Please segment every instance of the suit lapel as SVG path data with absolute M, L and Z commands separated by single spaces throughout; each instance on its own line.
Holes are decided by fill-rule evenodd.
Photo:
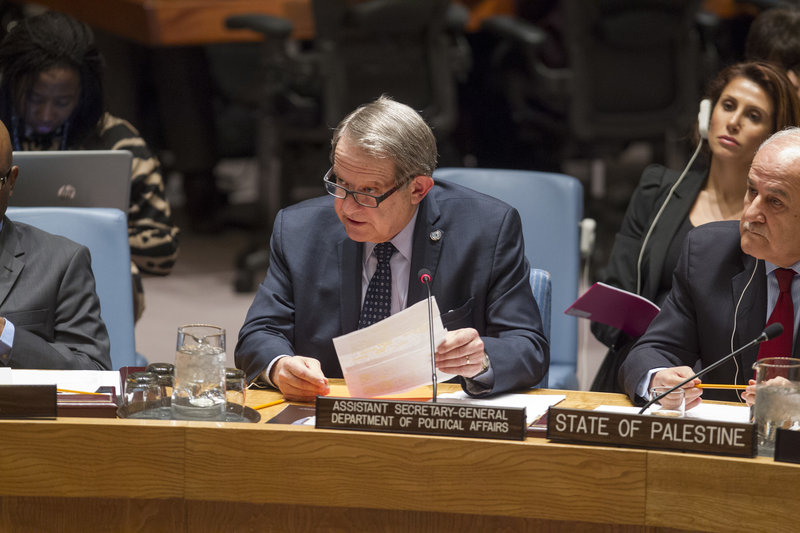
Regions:
M 654 300 L 658 293 L 658 287 L 662 277 L 662 272 L 666 255 L 675 235 L 688 216 L 693 204 L 705 182 L 706 174 L 696 171 L 691 171 L 674 192 L 674 197 L 670 200 L 655 227 L 648 244 L 649 251 L 645 252 L 648 259 L 648 269 L 647 286 L 642 288 L 642 295 Z M 656 207 L 656 213 L 660 208 L 663 202 Z
M 340 311 L 342 332 L 351 332 L 357 328 L 361 304 L 361 286 L 362 266 L 363 244 L 351 240 L 346 237 L 339 243 L 339 272 L 341 292 L 340 303 Z
M 2 231 L 0 231 L 0 305 L 4 302 L 19 276 L 24 266 L 24 252 L 19 241 L 13 224 L 8 218 L 4 218 Z
M 763 329 L 766 319 L 767 292 L 765 266 L 763 261 L 757 261 L 751 256 L 742 253 L 743 263 L 743 270 L 732 279 L 731 286 L 731 301 L 732 309 L 736 309 L 740 296 L 741 300 L 736 315 L 736 335 L 734 348 L 740 347 L 757 337 Z M 754 348 L 736 357 L 744 371 L 745 382 L 749 375 L 748 371 L 756 360 L 758 349 Z M 752 273 L 755 267 L 755 274 Z
M 435 282 L 442 244 L 447 237 L 446 233 L 443 228 L 439 227 L 440 221 L 440 210 L 432 192 L 436 189 L 432 189 L 420 205 L 414 230 L 410 273 L 407 298 L 407 308 L 427 297 L 427 292 L 419 281 L 417 275 L 420 269 L 425 268 L 431 271 L 434 284 Z

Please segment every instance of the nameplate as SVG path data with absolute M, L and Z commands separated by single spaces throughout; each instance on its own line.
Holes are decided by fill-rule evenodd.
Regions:
M 663 417 L 656 415 L 643 415 L 550 407 L 548 417 L 547 438 L 553 440 L 685 451 L 749 457 L 753 457 L 755 453 L 755 433 L 753 424 L 738 423 L 682 418 Z
M 800 463 L 800 431 L 780 428 L 776 428 L 776 439 L 774 457 L 774 461 L 785 462 Z
M 55 385 L 0 385 L 0 418 L 56 418 L 57 412 L 57 393 Z
M 524 440 L 526 432 L 525 407 L 493 407 L 462 403 L 434 403 L 410 401 L 343 398 L 318 396 L 316 403 L 316 428 L 433 435 L 444 436 L 518 440 Z

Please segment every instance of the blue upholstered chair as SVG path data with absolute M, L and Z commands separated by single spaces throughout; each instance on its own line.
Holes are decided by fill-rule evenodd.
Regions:
M 578 179 L 562 174 L 532 171 L 467 168 L 440 168 L 434 174 L 434 178 L 454 182 L 507 202 L 519 211 L 522 222 L 526 254 L 532 267 L 548 271 L 552 281 L 552 312 L 550 327 L 550 367 L 546 382 L 549 388 L 578 390 L 579 386 L 577 376 L 578 331 L 576 318 L 562 313 L 578 297 L 580 268 L 580 226 L 583 210 L 583 188 Z
M 534 298 L 539 308 L 545 336 L 550 340 L 550 331 L 552 307 L 552 287 L 551 276 L 549 272 L 545 270 L 535 268 L 531 268 L 530 277 L 530 282 Z
M 547 339 L 550 340 L 550 333 L 552 302 L 552 286 L 550 273 L 541 269 L 531 268 L 529 279 L 531 285 L 534 298 L 538 305 L 543 326 L 543 331 Z M 535 387 L 540 388 L 548 388 L 548 376 L 544 376 L 546 377 Z
M 92 268 L 96 283 L 96 290 L 101 304 L 101 315 L 109 332 L 112 365 L 115 370 L 125 366 L 140 366 L 148 363 L 136 353 L 135 346 L 132 286 L 130 267 L 130 250 L 128 240 L 127 215 L 118 209 L 107 208 L 49 207 L 9 207 L 6 214 L 11 220 L 25 223 L 51 233 L 63 236 L 88 247 L 91 254 Z

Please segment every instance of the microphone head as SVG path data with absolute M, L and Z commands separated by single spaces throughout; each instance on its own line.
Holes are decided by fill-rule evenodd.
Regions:
M 423 268 L 418 271 L 418 277 L 423 284 L 430 283 L 432 278 L 431 271 L 425 268 Z
M 784 329 L 783 325 L 777 322 L 767 326 L 764 330 L 762 334 L 765 338 L 765 340 L 770 340 L 775 338 L 779 336 L 783 333 Z

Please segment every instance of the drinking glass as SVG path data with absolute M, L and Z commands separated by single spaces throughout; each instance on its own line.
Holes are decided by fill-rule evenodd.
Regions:
M 774 457 L 775 437 L 777 428 L 800 429 L 800 359 L 784 357 L 763 358 L 754 364 L 756 384 L 756 397 L 753 412 L 758 438 L 758 455 L 763 456 Z
M 124 389 L 125 407 L 129 417 L 136 418 L 157 418 L 157 410 L 161 405 L 162 399 L 161 390 L 158 384 L 158 376 L 151 372 L 134 372 L 127 376 Z
M 161 389 L 162 401 L 162 405 L 169 406 L 173 387 L 174 365 L 170 363 L 158 362 L 148 364 L 145 371 L 155 373 L 158 377 L 158 383 Z
M 177 346 L 171 403 L 172 416 L 176 419 L 225 420 L 225 330 L 218 326 L 202 324 L 191 324 L 178 327 Z
M 243 370 L 235 368 L 226 368 L 226 393 L 227 411 L 229 415 L 233 415 L 233 418 L 240 417 L 244 418 L 244 411 L 246 395 L 246 378 Z
M 661 416 L 674 417 L 683 417 L 685 413 L 685 389 L 680 388 L 671 392 L 654 404 L 650 411 L 650 414 Z M 664 386 L 653 387 L 650 389 L 651 399 L 668 391 L 672 387 Z

